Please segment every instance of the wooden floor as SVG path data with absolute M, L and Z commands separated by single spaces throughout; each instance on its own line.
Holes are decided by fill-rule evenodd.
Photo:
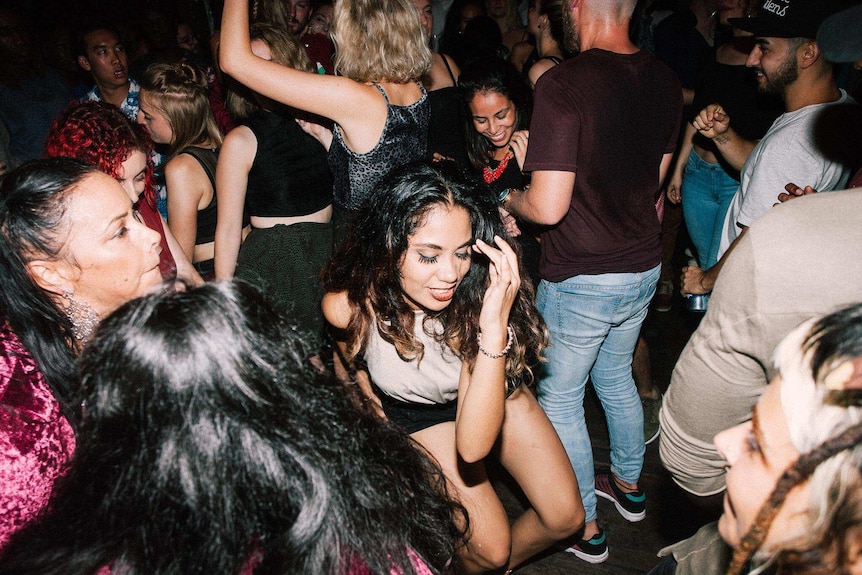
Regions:
M 610 554 L 609 560 L 601 564 L 591 565 L 560 549 L 552 549 L 516 571 L 522 575 L 554 575 L 576 573 L 603 575 L 643 574 L 657 563 L 656 553 L 660 548 L 691 535 L 702 525 L 717 518 L 721 508 L 713 502 L 705 508 L 702 502 L 692 500 L 674 484 L 660 463 L 657 440 L 647 446 L 644 468 L 640 484 L 647 496 L 647 516 L 642 522 L 629 523 L 616 512 L 612 502 L 598 498 L 598 521 L 606 533 Z M 675 361 L 698 322 L 699 316 L 686 311 L 684 301 L 677 296 L 671 311 L 663 313 L 651 312 L 645 324 L 643 332 L 650 346 L 654 380 L 662 391 L 667 387 Z M 592 442 L 596 467 L 600 470 L 609 468 L 609 448 L 607 431 L 599 401 L 594 395 L 588 394 L 585 403 L 587 422 Z M 524 508 L 523 496 L 514 482 L 500 469 L 494 469 L 492 473 L 494 483 L 511 517 L 516 517 Z

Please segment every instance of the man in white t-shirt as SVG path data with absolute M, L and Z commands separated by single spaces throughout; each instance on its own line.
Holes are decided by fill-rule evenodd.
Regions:
M 731 120 L 720 105 L 712 104 L 703 109 L 692 123 L 700 133 L 714 141 L 724 160 L 741 173 L 740 185 L 727 212 L 716 265 L 706 271 L 693 265 L 683 269 L 682 294 L 703 294 L 711 291 L 728 254 L 749 226 L 765 214 L 777 200 L 777 196 L 788 182 L 804 181 L 819 191 L 843 189 L 850 175 L 850 168 L 823 152 L 821 137 L 831 131 L 822 127 L 825 121 L 834 122 L 841 114 L 841 104 L 851 105 L 854 101 L 838 88 L 833 73 L 833 65 L 823 55 L 815 39 L 818 27 L 825 18 L 841 9 L 845 3 L 838 0 L 765 0 L 757 18 L 731 19 L 731 25 L 755 34 L 756 44 L 745 64 L 755 71 L 759 88 L 762 92 L 782 95 L 787 111 L 776 120 L 762 140 L 755 142 L 743 139 L 732 129 Z

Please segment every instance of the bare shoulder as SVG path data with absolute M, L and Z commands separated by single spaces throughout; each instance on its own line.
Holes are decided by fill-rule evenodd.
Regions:
M 338 329 L 345 329 L 348 325 L 352 316 L 353 310 L 346 291 L 339 291 L 337 292 L 330 292 L 325 294 L 322 300 L 322 310 L 327 321 L 334 327 Z
M 249 165 L 256 155 L 258 142 L 252 130 L 245 126 L 237 126 L 228 133 L 224 140 L 219 153 L 219 165 L 224 165 L 228 160 L 224 159 L 229 157 L 232 163 L 238 159 L 246 161 Z
M 234 128 L 225 136 L 220 153 L 220 156 L 226 146 L 245 146 L 252 145 L 256 146 L 257 140 L 252 130 L 248 127 L 244 125 L 239 125 Z

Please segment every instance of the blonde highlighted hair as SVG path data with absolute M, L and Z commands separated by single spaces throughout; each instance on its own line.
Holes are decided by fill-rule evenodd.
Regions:
M 168 154 L 173 155 L 191 146 L 209 143 L 219 147 L 223 140 L 211 110 L 207 93 L 207 79 L 204 73 L 194 66 L 181 64 L 155 64 L 148 67 L 140 81 L 142 96 L 146 98 L 147 102 L 163 114 L 170 125 L 173 132 Z
M 294 69 L 306 72 L 314 72 L 314 69 L 304 49 L 293 36 L 284 29 L 272 24 L 261 22 L 250 25 L 250 41 L 260 41 L 267 45 L 271 53 L 271 61 Z M 232 81 L 228 92 L 226 104 L 230 112 L 237 118 L 243 119 L 249 117 L 256 111 L 262 108 L 255 92 L 240 83 Z
M 338 0 L 334 7 L 332 26 L 332 39 L 336 47 L 335 65 L 340 74 L 360 82 L 376 82 L 383 81 L 401 83 L 417 80 L 429 71 L 432 63 L 432 56 L 421 26 L 418 12 L 410 0 Z

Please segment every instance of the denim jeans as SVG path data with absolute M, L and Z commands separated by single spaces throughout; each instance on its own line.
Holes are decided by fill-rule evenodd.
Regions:
M 537 295 L 537 306 L 551 332 L 551 344 L 545 351 L 546 360 L 538 387 L 538 400 L 562 441 L 576 474 L 588 522 L 596 519 L 596 502 L 592 448 L 585 421 L 583 404 L 587 379 L 591 379 L 606 414 L 611 444 L 611 471 L 623 482 L 636 483 L 639 479 L 644 459 L 643 412 L 631 371 L 633 352 L 659 278 L 660 265 L 646 272 L 574 276 L 561 282 L 541 281 Z
M 716 263 L 725 217 L 729 206 L 739 186 L 739 182 L 729 176 L 719 164 L 712 164 L 702 160 L 693 149 L 689 156 L 684 172 L 682 187 L 682 204 L 685 222 L 692 242 L 697 251 L 699 264 L 702 269 L 708 269 Z

